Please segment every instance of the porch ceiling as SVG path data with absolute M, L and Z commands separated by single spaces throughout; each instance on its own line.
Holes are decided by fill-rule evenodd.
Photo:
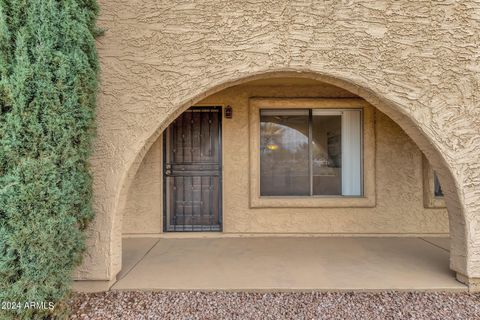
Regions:
M 300 290 L 466 290 L 465 286 L 455 280 L 455 275 L 449 268 L 448 238 L 428 238 L 330 237 L 253 237 L 251 238 L 190 238 L 168 239 L 124 239 L 124 267 L 112 289 L 169 290 L 244 290 L 248 291 L 277 290 L 283 291 Z

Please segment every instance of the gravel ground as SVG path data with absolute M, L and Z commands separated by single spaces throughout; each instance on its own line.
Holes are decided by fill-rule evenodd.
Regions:
M 110 291 L 110 292 L 90 294 L 77 294 L 72 298 L 71 303 L 73 313 L 71 319 L 133 319 L 137 320 L 148 319 L 249 319 L 380 319 L 480 319 L 480 294 L 456 293 L 387 292 L 375 293 L 342 293 L 324 292 L 302 293 L 257 293 L 213 292 L 209 293 L 199 292 L 151 292 L 129 291 Z

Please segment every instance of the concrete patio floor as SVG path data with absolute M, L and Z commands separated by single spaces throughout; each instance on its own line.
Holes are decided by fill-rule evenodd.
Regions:
M 240 290 L 244 291 L 341 290 L 433 290 L 466 291 L 467 287 L 455 280 L 455 274 L 449 268 L 448 238 L 322 237 L 223 237 L 221 238 L 128 238 L 123 240 L 123 268 L 112 288 L 114 290 Z

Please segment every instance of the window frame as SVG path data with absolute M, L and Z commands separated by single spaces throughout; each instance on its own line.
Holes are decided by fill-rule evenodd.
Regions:
M 427 208 L 446 208 L 446 204 L 445 201 L 444 196 L 435 196 L 434 171 L 434 170 L 427 158 L 422 154 L 423 180 L 423 185 L 424 207 Z
M 374 108 L 363 99 L 351 98 L 250 98 L 249 103 L 250 147 L 250 208 L 274 208 L 317 207 L 375 207 L 376 203 L 375 186 L 375 143 L 374 118 Z M 362 114 L 361 120 L 362 136 L 361 164 L 363 196 L 325 195 L 287 196 L 260 196 L 260 110 L 266 109 L 331 109 L 339 112 L 350 109 L 356 109 L 361 110 Z

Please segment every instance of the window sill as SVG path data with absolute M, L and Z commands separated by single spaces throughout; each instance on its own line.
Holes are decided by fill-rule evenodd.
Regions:
M 287 196 L 283 197 L 271 196 L 252 198 L 250 202 L 250 207 L 253 208 L 351 208 L 355 207 L 364 208 L 370 208 L 375 207 L 376 203 L 374 195 L 370 196 L 359 197 L 341 196 L 321 196 L 305 197 Z
M 432 197 L 430 198 L 425 200 L 425 204 L 424 207 L 428 209 L 436 209 L 440 208 L 445 209 L 446 207 L 446 205 L 444 197 Z

